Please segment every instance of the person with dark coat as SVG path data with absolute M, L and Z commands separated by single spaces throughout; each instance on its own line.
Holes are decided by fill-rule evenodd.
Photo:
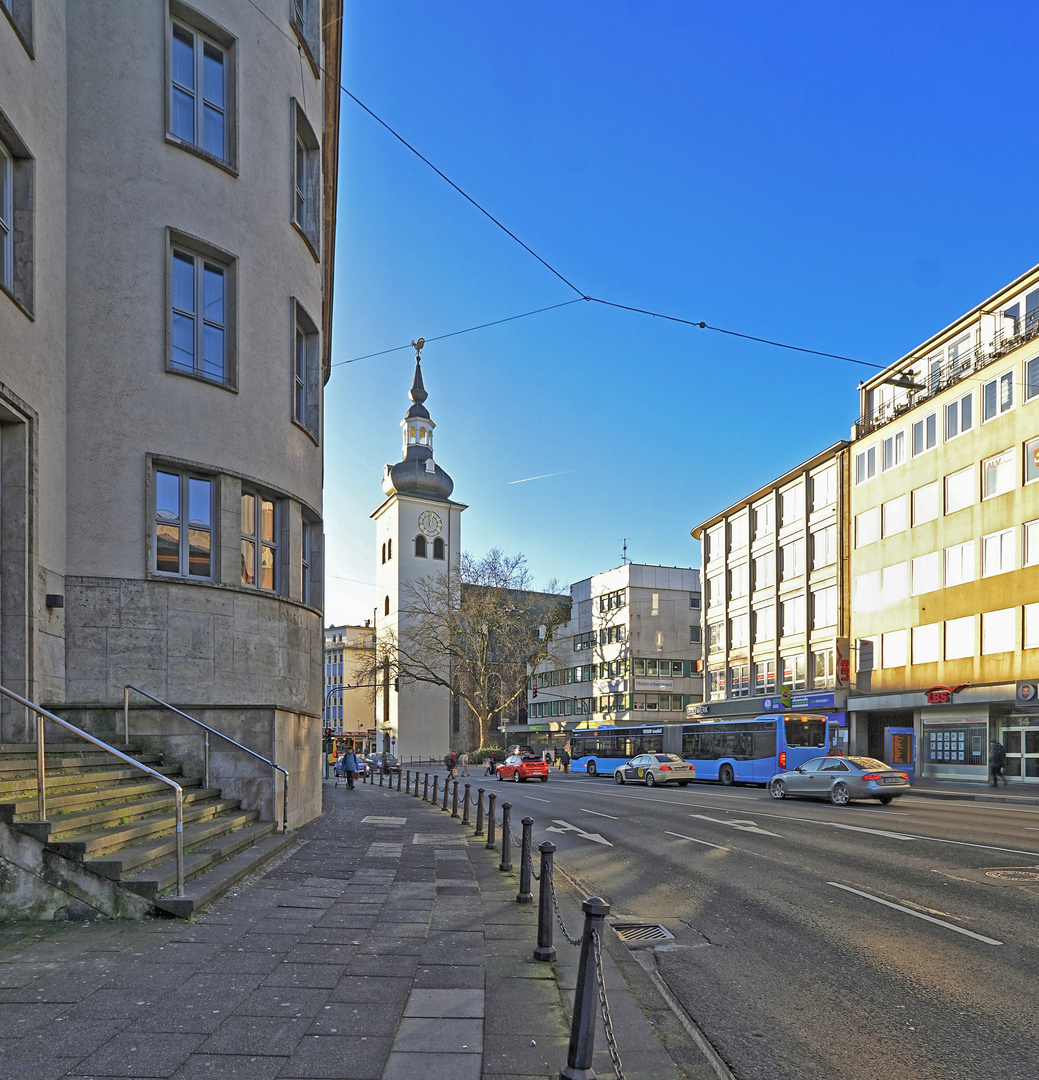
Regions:
M 353 791 L 355 784 L 355 776 L 358 770 L 358 763 L 352 742 L 343 757 L 343 770 L 345 774 L 348 788 Z
M 1008 786 L 1008 781 L 1003 772 L 1005 761 L 1005 749 L 1002 743 L 994 739 L 990 741 L 989 758 L 989 769 L 991 786 L 998 787 L 998 779 L 1002 779 L 1004 786 Z

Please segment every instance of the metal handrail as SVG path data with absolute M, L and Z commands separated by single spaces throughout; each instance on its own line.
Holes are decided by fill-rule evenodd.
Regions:
M 0 693 L 36 714 L 37 739 L 38 821 L 46 821 L 45 767 L 45 738 L 44 719 L 48 719 L 104 751 L 113 755 L 125 763 L 139 769 L 174 789 L 175 795 L 177 897 L 184 897 L 183 811 L 183 787 L 172 779 L 114 748 L 96 737 L 57 716 L 7 688 L 0 686 Z
M 205 787 L 209 787 L 210 772 L 209 767 L 209 735 L 213 734 L 221 738 L 282 773 L 284 777 L 283 790 L 283 810 L 282 831 L 287 831 L 288 795 L 289 775 L 286 769 L 255 751 L 175 707 L 169 703 L 132 684 L 125 684 L 124 689 L 124 740 L 129 745 L 129 695 L 132 690 L 197 725 L 206 731 L 204 745 Z

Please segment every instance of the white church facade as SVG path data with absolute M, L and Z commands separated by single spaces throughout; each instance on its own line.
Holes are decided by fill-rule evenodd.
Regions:
M 382 484 L 386 499 L 371 516 L 376 524 L 377 639 L 380 644 L 397 641 L 407 618 L 406 603 L 407 583 L 425 577 L 455 573 L 461 549 L 461 513 L 467 506 L 452 500 L 453 480 L 433 459 L 433 422 L 424 404 L 428 396 L 423 384 L 420 357 L 417 350 L 414 380 L 409 396 L 412 404 L 401 424 L 403 435 L 403 458 L 394 465 L 386 464 Z M 406 760 L 439 760 L 450 750 L 452 695 L 447 688 L 416 682 L 397 682 L 386 672 L 377 689 L 376 706 L 377 745 L 379 749 Z

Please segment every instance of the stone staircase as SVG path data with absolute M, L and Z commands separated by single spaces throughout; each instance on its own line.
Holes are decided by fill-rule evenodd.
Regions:
M 47 821 L 37 821 L 36 745 L 3 745 L 0 749 L 0 823 L 43 844 L 51 867 L 65 860 L 70 871 L 85 871 L 143 899 L 160 911 L 187 918 L 294 841 L 292 834 L 277 832 L 275 822 L 260 821 L 258 811 L 243 810 L 238 799 L 222 798 L 219 789 L 203 787 L 201 778 L 183 776 L 179 763 L 164 763 L 158 754 L 131 751 L 131 756 L 180 784 L 183 789 L 183 832 L 185 897 L 177 897 L 175 791 L 166 784 L 84 743 L 53 743 L 46 746 Z

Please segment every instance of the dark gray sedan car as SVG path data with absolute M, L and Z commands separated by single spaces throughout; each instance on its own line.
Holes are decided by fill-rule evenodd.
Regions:
M 628 782 L 643 782 L 648 786 L 665 785 L 673 782 L 685 787 L 695 776 L 694 767 L 688 762 L 674 754 L 664 753 L 650 753 L 636 756 L 615 770 L 614 777 L 617 784 Z
M 787 796 L 828 798 L 833 804 L 842 806 L 855 799 L 875 799 L 886 805 L 910 789 L 908 774 L 895 769 L 876 759 L 865 757 L 848 757 L 828 756 L 810 759 L 793 770 L 776 775 L 770 782 L 769 791 L 774 798 L 781 799 Z

